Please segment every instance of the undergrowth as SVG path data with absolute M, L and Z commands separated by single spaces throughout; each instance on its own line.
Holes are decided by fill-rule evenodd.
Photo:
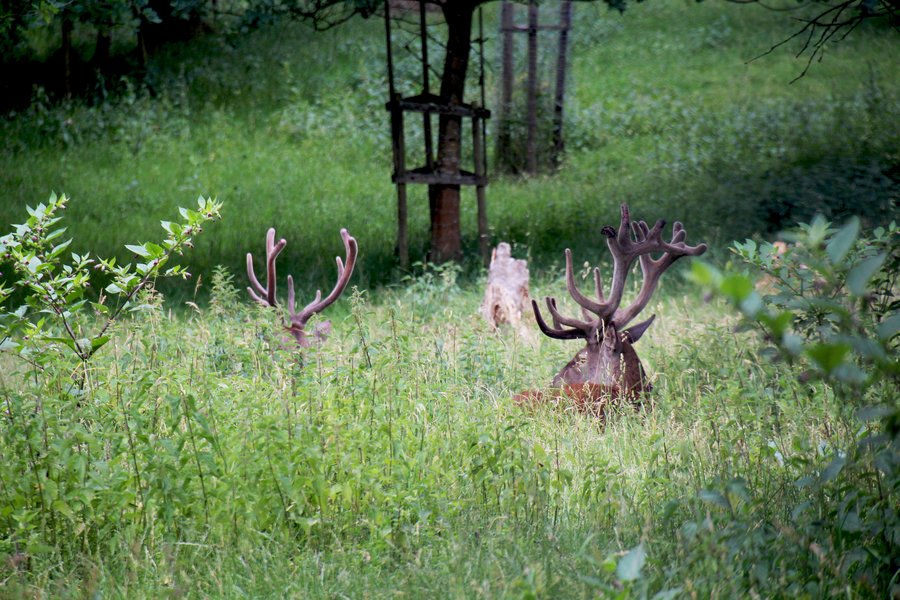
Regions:
M 554 340 L 525 341 L 510 331 L 494 332 L 478 314 L 479 290 L 457 282 L 453 270 L 442 269 L 374 297 L 356 288 L 327 342 L 303 351 L 284 346 L 276 314 L 241 300 L 230 273 L 220 267 L 214 276 L 212 302 L 183 314 L 166 312 L 158 301 L 134 319 L 119 320 L 101 351 L 92 356 L 78 395 L 72 395 L 74 357 L 64 353 L 38 364 L 15 352 L 0 353 L 2 406 L 0 485 L 0 580 L 5 595 L 220 596 L 336 596 L 546 597 L 817 596 L 877 597 L 895 584 L 888 573 L 872 571 L 873 560 L 839 551 L 872 533 L 836 519 L 872 491 L 877 472 L 859 468 L 843 452 L 879 434 L 877 420 L 858 421 L 841 388 L 803 374 L 803 368 L 761 359 L 761 341 L 739 331 L 726 305 L 675 285 L 665 288 L 654 309 L 659 315 L 641 350 L 655 390 L 642 411 L 613 411 L 605 422 L 559 408 L 525 410 L 510 401 L 516 391 L 544 387 L 573 349 Z M 876 383 L 858 403 L 897 403 L 894 387 Z M 557 280 L 537 283 L 536 295 L 563 285 Z M 822 527 L 846 538 L 820 542 Z

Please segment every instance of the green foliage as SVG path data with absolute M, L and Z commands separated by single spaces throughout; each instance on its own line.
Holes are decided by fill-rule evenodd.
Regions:
M 898 352 L 900 315 L 896 281 L 900 270 L 900 230 L 894 222 L 861 236 L 859 219 L 853 219 L 837 230 L 820 217 L 786 237 L 792 244 L 779 247 L 751 240 L 735 244 L 733 249 L 743 262 L 766 276 L 762 295 L 748 276 L 735 273 L 724 275 L 706 264 L 694 263 L 692 278 L 730 299 L 742 312 L 748 324 L 760 330 L 778 355 L 805 368 L 800 379 L 820 378 L 831 386 L 849 426 L 858 428 L 853 443 L 830 450 L 828 464 L 815 464 L 793 484 L 805 497 L 792 508 L 790 536 L 799 539 L 809 551 L 799 553 L 798 560 L 856 579 L 876 596 L 896 593 L 897 558 L 900 554 L 900 409 L 896 393 L 900 379 Z M 771 534 L 744 532 L 726 495 L 706 491 L 701 498 L 728 509 L 737 525 L 722 541 L 728 544 L 771 543 Z M 786 524 L 775 521 L 768 526 L 784 535 Z
M 0 596 L 227 597 L 619 597 L 623 598 L 885 596 L 884 561 L 897 487 L 890 488 L 891 455 L 878 451 L 897 397 L 892 383 L 835 382 L 804 349 L 777 362 L 759 360 L 765 338 L 735 334 L 733 312 L 719 299 L 702 306 L 697 293 L 666 279 L 654 298 L 657 319 L 640 355 L 655 387 L 645 412 L 612 411 L 605 425 L 558 407 L 525 411 L 509 400 L 516 392 L 543 387 L 574 350 L 561 344 L 535 343 L 493 332 L 476 315 L 482 292 L 452 266 L 392 273 L 395 216 L 384 110 L 383 26 L 375 18 L 319 33 L 275 22 L 253 34 L 169 48 L 147 64 L 152 93 L 138 86 L 92 103 L 39 103 L 0 122 L 6 152 L 0 156 L 1 222 L 17 222 L 21 204 L 52 186 L 81 198 L 65 211 L 72 252 L 134 261 L 122 244 L 157 228 L 153 214 L 176 214 L 172 198 L 183 192 L 223 197 L 243 211 L 197 240 L 190 262 L 201 293 L 190 310 L 177 310 L 181 287 L 164 288 L 172 311 L 137 311 L 108 330 L 110 340 L 89 362 L 89 384 L 73 399 L 73 354 L 64 343 L 41 367 L 22 360 L 17 351 L 0 354 Z M 859 222 L 862 237 L 883 212 L 896 155 L 897 89 L 891 62 L 894 39 L 877 33 L 843 42 L 801 81 L 785 86 L 798 70 L 790 50 L 744 64 L 789 30 L 781 15 L 722 4 L 696 7 L 660 0 L 612 16 L 601 3 L 580 3 L 573 65 L 570 150 L 557 177 L 492 181 L 488 197 L 492 232 L 530 260 L 534 297 L 559 286 L 561 248 L 570 244 L 580 262 L 606 255 L 596 233 L 625 198 L 637 213 L 684 220 L 694 237 L 712 243 L 754 235 L 812 207 L 832 215 L 878 209 Z M 333 285 L 337 230 L 346 226 L 365 244 L 353 281 L 364 291 L 330 309 L 335 334 L 305 356 L 302 370 L 278 345 L 277 319 L 246 301 L 243 261 L 273 224 L 290 242 L 282 257 L 305 296 Z M 410 187 L 412 259 L 424 257 L 429 203 Z M 852 346 L 834 363 L 872 368 Z M 474 211 L 465 210 L 462 228 L 475 255 Z M 871 433 L 870 459 L 857 461 L 858 443 Z M 408 82 L 420 76 L 412 59 L 401 68 Z M 897 324 L 887 316 L 876 325 L 884 338 Z M 104 317 L 82 314 L 90 333 Z M 732 293 L 746 293 L 747 285 L 734 278 Z M 403 280 L 403 287 L 377 288 L 374 284 Z M 867 285 L 889 269 L 887 257 Z
M 868 584 L 819 565 L 808 544 L 831 550 L 808 521 L 820 509 L 845 510 L 831 500 L 836 489 L 862 477 L 851 460 L 832 462 L 859 426 L 844 427 L 833 392 L 800 381 L 785 365 L 757 364 L 749 340 L 734 338 L 722 304 L 697 311 L 697 297 L 659 298 L 658 323 L 643 357 L 654 382 L 653 410 L 611 412 L 605 426 L 561 407 L 524 411 L 509 400 L 515 392 L 544 385 L 571 350 L 552 343 L 537 347 L 497 334 L 476 314 L 482 290 L 435 276 L 412 288 L 354 295 L 348 315 L 333 315 L 334 334 L 306 355 L 302 369 L 277 342 L 271 313 L 237 299 L 228 273 L 218 270 L 210 309 L 199 306 L 188 313 L 144 311 L 115 328 L 104 350 L 91 358 L 91 383 L 73 403 L 70 362 L 52 360 L 39 369 L 9 353 L 0 354 L 0 575 L 11 590 L 50 589 L 130 596 L 245 594 L 255 596 L 385 596 L 384 589 L 419 596 L 674 598 L 694 591 L 699 597 L 794 594 L 835 585 L 865 596 Z M 847 532 L 839 543 L 866 542 L 870 534 Z M 793 483 L 812 473 L 815 481 L 799 487 Z
M 34 208 L 27 207 L 29 218 L 24 223 L 14 226 L 14 231 L 0 238 L 0 257 L 10 264 L 15 273 L 11 289 L 0 287 L 0 304 L 18 291 L 25 304 L 15 309 L 0 313 L 1 335 L 0 348 L 8 351 L 17 349 L 22 357 L 39 365 L 47 359 L 47 354 L 61 345 L 73 352 L 83 364 L 110 340 L 107 331 L 123 311 L 140 311 L 144 306 L 135 303 L 139 293 L 159 277 L 190 277 L 183 266 L 165 267 L 172 257 L 193 246 L 192 239 L 202 231 L 202 225 L 219 216 L 220 203 L 202 197 L 198 201 L 198 210 L 180 209 L 181 223 L 164 221 L 160 223 L 168 236 L 159 244 L 150 242 L 125 246 L 140 262 L 118 266 L 115 259 L 94 259 L 71 252 L 71 261 L 67 261 L 66 252 L 73 239 L 61 240 L 67 229 L 57 226 L 63 217 L 57 215 L 66 208 L 69 198 L 52 194 L 47 204 L 41 203 Z M 110 280 L 99 297 L 92 300 L 86 292 L 90 286 L 92 269 L 106 274 Z M 96 327 L 87 313 L 89 309 L 99 317 Z
M 762 294 L 749 277 L 738 274 L 723 275 L 702 264 L 694 268 L 695 280 L 714 285 L 737 305 L 749 321 L 756 324 L 786 359 L 805 359 L 814 374 L 847 386 L 864 388 L 884 379 L 895 380 L 900 374 L 900 365 L 896 358 L 900 302 L 896 298 L 897 279 L 900 273 L 900 230 L 894 222 L 874 229 L 868 237 L 860 237 L 860 221 L 855 218 L 836 231 L 822 217 L 801 225 L 798 231 L 785 236 L 790 244 L 758 243 L 752 240 L 735 244 L 733 250 L 744 262 L 766 275 Z

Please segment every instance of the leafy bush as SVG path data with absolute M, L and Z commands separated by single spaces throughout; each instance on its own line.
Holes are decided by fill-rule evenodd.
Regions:
M 802 366 L 801 379 L 817 378 L 829 386 L 842 404 L 849 431 L 856 431 L 854 444 L 833 450 L 830 463 L 815 465 L 794 482 L 798 497 L 788 523 L 771 520 L 763 528 L 753 528 L 763 544 L 788 543 L 805 569 L 832 571 L 835 575 L 852 578 L 875 596 L 887 597 L 898 593 L 897 573 L 900 563 L 900 409 L 896 393 L 900 380 L 900 361 L 897 353 L 900 340 L 900 301 L 896 300 L 900 258 L 900 228 L 894 223 L 860 237 L 860 221 L 854 218 L 837 230 L 820 217 L 787 236 L 792 245 L 758 244 L 751 240 L 733 245 L 735 254 L 747 265 L 767 276 L 755 286 L 752 278 L 740 273 L 723 274 L 703 263 L 694 263 L 693 278 L 733 301 L 745 318 L 747 326 L 759 330 L 771 345 L 770 355 Z M 726 541 L 749 543 L 748 528 L 736 526 L 724 534 Z M 727 494 L 707 491 L 707 499 L 730 508 Z M 732 518 L 740 522 L 740 516 L 731 511 Z
M 71 254 L 71 262 L 66 262 L 65 253 L 72 240 L 60 241 L 66 229 L 57 225 L 63 218 L 57 214 L 65 209 L 69 198 L 53 194 L 47 204 L 41 203 L 34 208 L 27 207 L 29 218 L 12 232 L 0 238 L 0 257 L 11 264 L 16 274 L 12 288 L 0 288 L 0 304 L 18 290 L 26 303 L 12 311 L 0 312 L 0 350 L 17 350 L 24 359 L 40 364 L 61 346 L 70 349 L 83 365 L 109 340 L 107 332 L 123 312 L 140 310 L 142 306 L 134 301 L 159 277 L 190 277 L 189 273 L 181 265 L 165 268 L 170 259 L 192 246 L 192 238 L 201 232 L 203 224 L 219 216 L 220 203 L 200 197 L 197 211 L 181 208 L 182 223 L 162 221 L 162 225 L 168 236 L 160 244 L 148 243 L 125 246 L 143 263 L 117 265 L 115 259 L 94 259 L 86 255 Z M 91 269 L 107 274 L 111 280 L 93 301 L 86 291 L 91 287 Z M 98 322 L 84 314 L 89 307 L 99 318 Z

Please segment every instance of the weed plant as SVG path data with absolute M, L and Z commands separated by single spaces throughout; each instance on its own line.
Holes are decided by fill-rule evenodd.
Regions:
M 655 388 L 643 411 L 615 410 L 605 422 L 561 409 L 524 410 L 510 402 L 515 391 L 544 386 L 572 351 L 557 341 L 524 342 L 509 331 L 496 332 L 476 314 L 480 291 L 458 284 L 454 269 L 437 269 L 375 299 L 356 289 L 330 340 L 299 354 L 284 343 L 274 312 L 240 300 L 231 275 L 221 268 L 214 275 L 211 305 L 181 315 L 156 308 L 119 323 L 102 351 L 91 358 L 91 372 L 76 402 L 70 395 L 72 371 L 67 360 L 27 361 L 3 352 L 1 451 L 6 459 L 0 467 L 0 581 L 7 596 L 97 594 L 119 597 L 196 596 L 548 597 L 815 596 L 881 597 L 895 582 L 870 566 L 890 558 L 896 524 L 888 513 L 858 513 L 859 524 L 893 523 L 894 529 L 853 528 L 841 517 L 862 500 L 889 512 L 897 481 L 879 492 L 870 469 L 845 466 L 842 451 L 879 432 L 856 419 L 839 387 L 803 376 L 792 365 L 761 360 L 759 340 L 738 331 L 725 303 L 703 304 L 697 294 L 665 293 L 654 309 L 660 314 L 642 355 Z M 874 385 L 865 402 L 896 404 L 894 387 Z M 885 536 L 881 546 L 865 545 L 872 534 Z M 867 561 L 855 552 L 876 551 Z

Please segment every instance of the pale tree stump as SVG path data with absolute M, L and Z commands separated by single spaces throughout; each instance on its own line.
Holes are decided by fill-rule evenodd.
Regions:
M 511 254 L 511 248 L 508 243 L 502 242 L 493 250 L 484 299 L 480 311 L 484 318 L 496 328 L 504 324 L 512 326 L 519 334 L 529 338 L 534 334 L 523 320 L 523 314 L 527 316 L 531 314 L 529 287 L 529 274 L 527 261 L 513 258 Z

